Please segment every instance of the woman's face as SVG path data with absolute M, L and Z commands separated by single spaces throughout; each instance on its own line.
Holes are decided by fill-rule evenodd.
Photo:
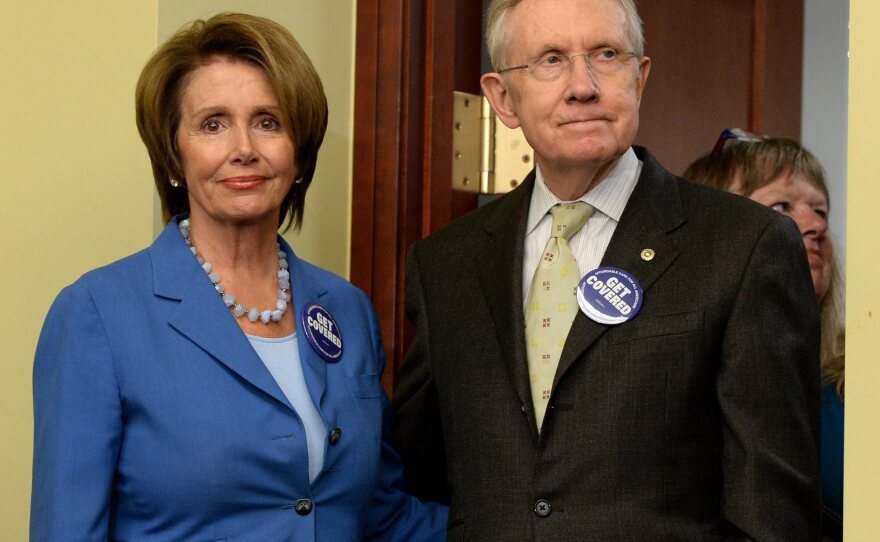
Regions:
M 749 198 L 765 205 L 792 218 L 798 224 L 806 249 L 817 300 L 821 301 L 829 287 L 833 250 L 831 239 L 827 234 L 828 226 L 828 207 L 827 200 L 821 190 L 811 183 L 802 175 L 783 174 L 772 182 L 754 191 Z
M 277 97 L 264 70 L 250 63 L 223 57 L 218 57 L 189 74 L 181 95 L 181 119 L 175 135 L 182 162 L 193 224 L 242 225 L 271 221 L 276 228 L 282 202 L 298 173 L 295 161 L 295 146 L 285 125 Z

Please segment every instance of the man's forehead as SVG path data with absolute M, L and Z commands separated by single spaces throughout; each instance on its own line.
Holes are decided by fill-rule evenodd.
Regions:
M 526 54 L 549 50 L 572 51 L 580 51 L 605 45 L 621 47 L 628 45 L 625 14 L 618 0 L 525 0 L 516 6 L 510 14 L 508 21 L 508 28 L 512 52 L 522 49 Z

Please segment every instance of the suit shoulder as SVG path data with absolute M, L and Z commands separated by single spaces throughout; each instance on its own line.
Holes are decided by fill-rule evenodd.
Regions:
M 134 282 L 149 281 L 150 259 L 148 248 L 135 253 L 87 272 L 77 279 L 71 286 L 81 287 L 89 291 L 108 289 L 126 286 Z
M 737 222 L 742 228 L 752 223 L 753 227 L 762 228 L 772 221 L 781 218 L 780 214 L 765 206 L 746 197 L 724 191 L 713 187 L 705 186 L 683 178 L 676 177 L 682 202 L 691 212 L 691 216 L 703 216 L 708 220 L 721 224 L 730 221 Z
M 491 224 L 497 225 L 502 222 L 517 221 L 522 221 L 524 227 L 531 195 L 532 182 L 527 181 L 508 194 L 503 195 L 473 210 L 445 225 L 430 235 L 414 244 L 414 248 L 418 251 L 438 251 L 442 253 L 446 252 L 450 246 L 461 247 L 470 241 Z
M 299 262 L 306 275 L 312 280 L 324 285 L 330 291 L 335 295 L 345 298 L 355 298 L 368 300 L 366 293 L 345 278 L 335 273 L 318 266 L 305 260 L 299 259 Z M 292 280 L 297 280 L 294 276 Z

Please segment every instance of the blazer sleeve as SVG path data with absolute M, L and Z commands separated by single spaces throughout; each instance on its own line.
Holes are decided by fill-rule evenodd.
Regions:
M 415 335 L 399 373 L 398 385 L 394 398 L 394 416 L 393 427 L 395 442 L 403 457 L 404 474 L 407 490 L 422 499 L 449 503 L 451 491 L 448 482 L 444 439 L 439 402 L 432 374 L 429 343 L 428 318 L 421 284 L 416 250 L 419 245 L 415 244 L 409 251 L 406 269 L 406 286 L 405 307 L 408 318 L 415 325 Z
M 819 329 L 817 305 L 802 241 L 792 222 L 781 216 L 769 223 L 753 248 L 731 311 L 722 344 L 721 365 L 717 377 L 717 392 L 723 420 L 723 490 L 722 513 L 739 536 L 759 541 L 807 541 L 820 539 L 819 442 Z
M 402 481 L 403 470 L 400 457 L 392 443 L 391 432 L 391 412 L 388 397 L 383 393 L 381 398 L 382 406 L 382 437 L 380 458 L 379 485 L 372 501 L 371 511 L 368 515 L 367 540 L 378 542 L 442 542 L 446 540 L 446 528 L 448 516 L 448 507 L 436 502 L 423 502 L 406 492 Z M 380 328 L 374 311 L 365 294 L 362 298 L 369 319 L 374 359 L 377 360 L 377 372 L 381 375 L 385 364 L 385 355 L 382 345 Z
M 122 429 L 121 405 L 109 343 L 99 313 L 89 292 L 81 284 L 74 284 L 61 292 L 48 313 L 37 345 L 33 373 L 34 429 L 34 451 L 30 535 L 31 542 L 66 540 L 107 541 L 112 488 Z

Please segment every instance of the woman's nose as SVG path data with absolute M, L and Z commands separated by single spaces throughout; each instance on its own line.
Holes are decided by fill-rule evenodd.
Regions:
M 808 208 L 802 210 L 794 217 L 803 237 L 812 236 L 819 237 L 824 236 L 827 231 L 828 227 L 827 219 L 812 209 Z
M 253 135 L 247 127 L 242 127 L 236 131 L 234 142 L 233 154 L 232 159 L 235 161 L 245 163 L 250 163 L 255 159 L 256 155 L 253 142 Z

